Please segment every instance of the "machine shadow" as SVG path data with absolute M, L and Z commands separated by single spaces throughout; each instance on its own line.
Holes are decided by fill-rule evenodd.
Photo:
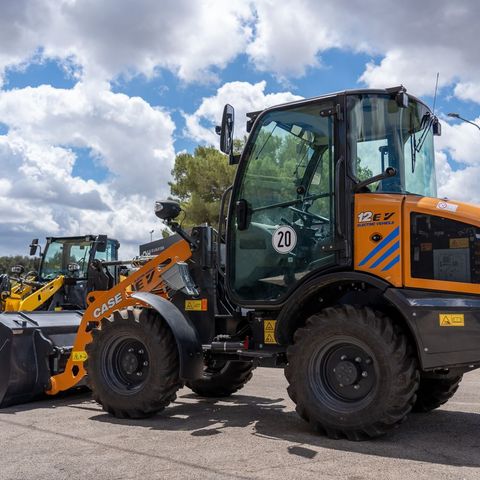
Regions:
M 320 453 L 318 449 L 324 448 L 390 458 L 404 459 L 443 465 L 471 467 L 480 467 L 478 432 L 480 428 L 480 415 L 475 413 L 441 410 L 425 414 L 410 415 L 407 422 L 399 429 L 382 438 L 364 442 L 352 442 L 345 440 L 332 440 L 314 433 L 307 424 L 294 411 L 287 411 L 282 398 L 274 399 L 242 395 L 237 395 L 224 399 L 204 399 L 192 394 L 180 395 L 175 403 L 168 407 L 160 414 L 149 419 L 133 420 L 118 419 L 107 414 L 94 415 L 90 420 L 125 425 L 135 425 L 159 431 L 185 431 L 194 436 L 210 436 L 222 434 L 226 429 L 238 427 L 243 428 L 251 426 L 254 435 L 291 442 L 287 449 L 289 454 L 312 459 Z
M 0 409 L 0 415 L 5 414 L 12 414 L 39 409 L 54 408 L 73 406 L 72 403 L 91 401 L 91 391 L 86 386 L 82 386 L 63 392 L 61 392 L 52 397 L 46 394 L 40 395 L 34 398 L 29 402 L 6 407 Z

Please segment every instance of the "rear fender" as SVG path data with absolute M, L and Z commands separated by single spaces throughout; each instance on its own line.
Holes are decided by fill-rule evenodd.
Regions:
M 180 378 L 184 380 L 191 380 L 200 378 L 203 371 L 203 363 L 202 346 L 195 328 L 191 321 L 172 303 L 164 298 L 154 294 L 146 292 L 136 292 L 130 296 L 136 299 L 158 312 L 170 328 L 175 338 L 178 350 L 180 363 Z

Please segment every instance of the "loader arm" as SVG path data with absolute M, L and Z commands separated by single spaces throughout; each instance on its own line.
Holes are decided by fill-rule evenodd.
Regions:
M 25 298 L 19 302 L 19 307 L 15 310 L 20 311 L 32 311 L 36 310 L 49 299 L 57 292 L 63 287 L 65 277 L 61 275 L 46 284 L 39 289 L 33 292 Z
M 95 291 L 87 295 L 88 306 L 84 314 L 78 330 L 72 350 L 65 369 L 62 373 L 52 376 L 50 380 L 50 388 L 46 393 L 52 395 L 69 389 L 75 386 L 86 374 L 84 363 L 87 358 L 85 346 L 92 341 L 91 329 L 97 327 L 103 319 L 108 318 L 114 311 L 131 306 L 148 306 L 145 302 L 132 296 L 136 292 L 151 292 L 168 299 L 168 289 L 162 277 L 167 271 L 177 263 L 187 261 L 191 256 L 190 245 L 184 240 L 180 240 L 159 254 L 121 282 L 108 291 Z

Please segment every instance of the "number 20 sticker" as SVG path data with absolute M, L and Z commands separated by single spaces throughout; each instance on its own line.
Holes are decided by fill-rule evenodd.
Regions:
M 297 236 L 295 231 L 292 227 L 288 226 L 280 226 L 274 231 L 272 238 L 272 244 L 274 248 L 277 252 L 281 254 L 285 254 L 291 252 L 295 248 L 297 241 Z

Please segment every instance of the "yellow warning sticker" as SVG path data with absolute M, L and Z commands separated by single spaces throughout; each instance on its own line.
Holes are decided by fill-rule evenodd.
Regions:
M 467 237 L 465 238 L 450 238 L 449 241 L 449 245 L 451 249 L 464 248 L 469 248 L 469 238 Z
M 185 303 L 185 311 L 207 311 L 208 309 L 208 303 L 207 299 L 200 299 L 196 300 L 186 300 Z
M 276 344 L 277 342 L 275 336 L 275 330 L 276 320 L 264 320 L 264 343 L 267 344 Z
M 84 351 L 73 351 L 72 354 L 72 360 L 75 362 L 83 362 L 87 360 L 88 356 L 86 352 Z
M 442 313 L 440 314 L 439 315 L 439 322 L 440 326 L 447 327 L 463 327 L 464 325 L 464 314 L 450 314 Z

